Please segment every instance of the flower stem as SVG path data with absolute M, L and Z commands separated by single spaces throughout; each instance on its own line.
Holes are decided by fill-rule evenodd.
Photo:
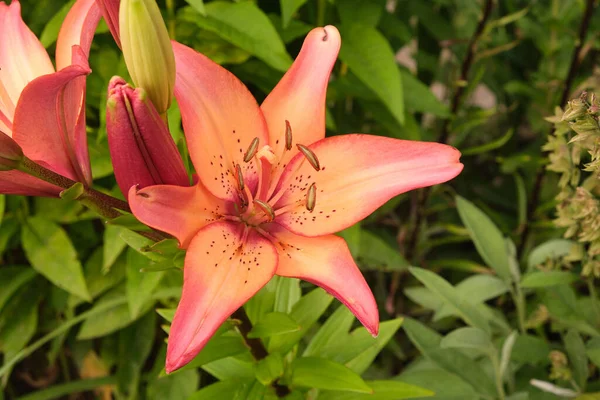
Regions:
M 268 356 L 268 351 L 260 339 L 249 338 L 248 335 L 252 328 L 252 324 L 243 307 L 240 308 L 232 314 L 232 318 L 240 321 L 238 328 L 242 336 L 244 341 L 249 348 L 252 355 L 257 361 L 264 359 Z M 291 393 L 290 389 L 286 386 L 282 385 L 275 381 L 272 385 L 278 397 L 282 398 Z
M 77 200 L 90 209 L 107 219 L 113 219 L 123 215 L 119 210 L 131 213 L 131 210 L 127 202 L 118 199 L 88 187 L 84 186 L 82 194 L 77 197 Z M 78 183 L 51 170 L 33 161 L 26 157 L 24 157 L 18 169 L 21 171 L 66 190 L 72 187 Z M 154 231 L 149 232 L 139 231 L 137 233 L 152 240 L 159 241 L 168 238 L 161 233 Z

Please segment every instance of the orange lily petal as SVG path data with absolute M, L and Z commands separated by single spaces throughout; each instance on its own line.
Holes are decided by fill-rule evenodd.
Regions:
M 278 255 L 270 241 L 251 229 L 245 239 L 244 231 L 248 229 L 244 224 L 229 222 L 216 222 L 201 229 L 191 242 L 185 259 L 183 293 L 171 326 L 167 350 L 166 371 L 171 372 L 181 367 L 193 359 L 223 322 L 271 279 L 275 272 Z
M 58 197 L 60 193 L 63 189 L 17 170 L 13 170 L 9 171 L 4 171 L 0 172 L 0 193 L 6 194 L 51 197 Z
M 254 191 L 258 178 L 255 162 L 243 163 L 243 156 L 254 138 L 258 137 L 260 146 L 268 144 L 268 133 L 264 118 L 255 100 L 246 87 L 232 74 L 203 55 L 190 48 L 172 41 L 177 67 L 175 93 L 182 115 L 182 120 L 191 158 L 201 181 L 215 196 L 232 201 L 236 199 L 238 185 L 235 172 L 238 163 L 242 168 L 245 183 Z
M 223 213 L 226 213 L 228 205 L 224 202 L 216 198 L 201 185 L 201 183 L 191 187 L 187 187 L 167 185 L 160 185 L 150 186 L 139 190 L 135 187 L 131 187 L 128 197 L 133 214 L 142 222 L 156 229 L 169 233 L 178 239 L 182 248 L 187 248 L 194 235 L 206 225 L 219 219 Z
M 27 84 L 39 76 L 55 72 L 54 68 L 46 51 L 38 39 L 26 25 L 21 17 L 21 8 L 18 0 L 13 0 L 9 6 L 0 1 L 0 129 L 11 137 L 12 133 L 11 124 L 19 96 Z
M 85 120 L 76 117 L 83 105 L 79 103 L 75 110 L 68 107 L 72 102 L 64 99 L 72 93 L 65 90 L 70 82 L 91 72 L 86 59 L 77 45 L 74 50 L 76 63 L 58 72 L 36 78 L 25 87 L 19 99 L 15 112 L 13 131 L 13 137 L 22 148 L 26 156 L 37 161 L 43 161 L 54 171 L 75 180 L 89 183 L 91 181 L 89 163 L 87 156 L 86 135 L 77 134 L 85 130 Z
M 318 285 L 333 295 L 349 308 L 357 318 L 374 337 L 378 334 L 379 318 L 377 304 L 367 283 L 354 261 L 344 240 L 338 236 L 330 235 L 314 238 L 308 238 L 294 234 L 284 229 L 280 230 L 273 234 L 283 246 L 279 250 L 279 262 L 277 267 L 276 274 L 281 276 L 299 278 Z
M 316 171 L 302 154 L 298 154 L 290 163 L 283 174 L 277 190 L 286 185 L 288 189 L 275 206 L 275 210 L 285 207 L 287 211 L 278 216 L 276 221 L 295 233 L 306 236 L 319 236 L 337 232 L 350 226 L 366 217 L 391 198 L 401 193 L 418 188 L 437 184 L 450 180 L 459 174 L 464 166 L 459 161 L 460 153 L 453 147 L 436 143 L 400 140 L 377 136 L 358 134 L 351 134 L 326 138 L 310 146 L 320 163 L 321 171 Z M 314 210 L 310 212 L 306 207 L 307 190 L 312 183 L 316 183 L 316 198 Z
M 98 23 L 101 17 L 100 9 L 96 3 L 96 0 L 78 0 L 70 10 L 62 24 L 57 40 L 56 51 L 56 65 L 58 71 L 72 64 L 72 47 L 76 45 L 80 46 L 87 58 L 89 55 L 90 46 Z
M 281 174 L 286 165 L 297 152 L 295 144 L 299 143 L 309 145 L 325 137 L 325 103 L 327 86 L 332 69 L 335 64 L 341 43 L 340 34 L 334 26 L 327 26 L 323 28 L 315 28 L 307 35 L 300 52 L 293 64 L 281 80 L 262 103 L 261 107 L 268 125 L 271 145 L 280 162 L 274 168 L 272 177 L 276 178 Z M 285 143 L 286 119 L 290 124 L 294 145 L 291 151 L 285 151 Z

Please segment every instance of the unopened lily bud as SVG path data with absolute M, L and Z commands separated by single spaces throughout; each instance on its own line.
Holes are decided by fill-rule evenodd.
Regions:
M 120 77 L 113 77 L 110 82 L 107 105 L 107 128 L 109 148 L 117 182 L 122 192 L 126 197 L 131 186 L 137 185 L 141 188 L 148 186 L 160 184 L 166 184 L 182 186 L 189 186 L 189 179 L 181 157 L 166 125 L 143 89 L 139 88 L 134 89 L 130 86 Z
M 167 29 L 155 0 L 121 0 L 119 22 L 121 45 L 127 67 L 135 85 L 144 89 L 161 116 L 166 112 L 172 102 L 175 79 L 175 66 L 174 55 Z
M 23 159 L 23 153 L 21 147 L 9 136 L 0 131 L 0 171 L 6 171 L 16 169 L 19 165 Z

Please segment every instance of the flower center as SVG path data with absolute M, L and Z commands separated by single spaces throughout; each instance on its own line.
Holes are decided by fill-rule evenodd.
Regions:
M 294 173 L 281 174 L 275 181 L 272 176 L 272 166 L 276 163 L 277 159 L 271 147 L 267 145 L 259 149 L 259 137 L 252 140 L 243 158 L 244 163 L 254 162 L 258 172 L 258 182 L 255 190 L 251 191 L 244 178 L 241 165 L 235 165 L 235 177 L 238 187 L 238 202 L 236 202 L 237 217 L 248 226 L 258 227 L 262 224 L 274 221 L 277 216 L 297 207 L 302 202 L 310 213 L 315 209 L 317 188 L 315 181 L 298 189 L 306 192 L 304 199 L 287 205 L 276 208 L 277 203 L 290 188 L 299 187 L 287 182 L 294 178 Z M 316 155 L 308 147 L 301 144 L 296 144 L 297 148 L 304 157 L 303 161 L 297 164 L 296 169 L 300 168 L 305 160 L 317 171 L 320 171 L 320 164 Z M 285 140 L 285 151 L 291 151 L 293 142 L 292 128 L 286 119 Z M 309 181 L 311 176 L 307 176 Z

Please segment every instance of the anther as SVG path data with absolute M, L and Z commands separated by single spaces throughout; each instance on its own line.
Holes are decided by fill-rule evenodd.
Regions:
M 244 157 L 243 161 L 247 163 L 248 162 L 256 155 L 258 148 L 259 142 L 259 138 L 255 137 L 252 141 L 244 155 Z
M 309 212 L 313 212 L 314 209 L 316 204 L 316 184 L 312 183 L 308 190 L 306 201 L 306 207 Z
M 243 176 L 240 164 L 237 164 L 236 167 L 236 176 L 240 190 L 244 190 L 245 187 L 244 182 Z
M 318 171 L 320 170 L 320 164 L 318 159 L 314 152 L 307 147 L 301 144 L 297 144 L 297 147 L 303 154 L 315 170 Z
M 272 207 L 267 203 L 258 199 L 254 199 L 254 204 L 259 208 L 267 215 L 268 215 L 270 219 L 268 220 L 272 221 L 275 217 L 275 213 Z
M 292 129 L 290 124 L 288 120 L 285 120 L 286 127 L 285 136 L 285 146 L 286 150 L 291 150 L 292 148 Z

